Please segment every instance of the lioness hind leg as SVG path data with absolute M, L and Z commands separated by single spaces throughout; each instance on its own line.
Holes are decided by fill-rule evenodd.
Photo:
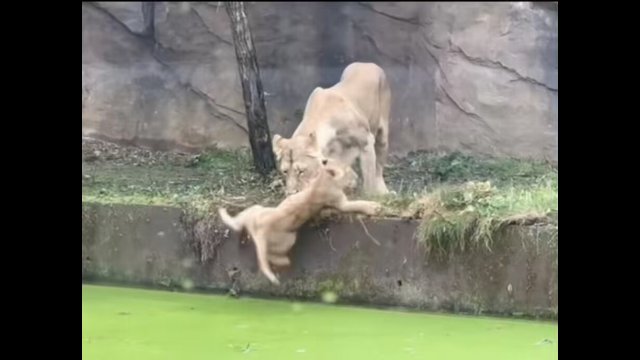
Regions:
M 371 194 L 375 193 L 376 181 L 376 155 L 374 146 L 375 140 L 373 134 L 368 134 L 367 144 L 362 151 L 360 158 L 360 164 L 363 177 L 363 189 L 366 194 Z
M 389 193 L 383 177 L 384 167 L 387 161 L 388 149 L 389 126 L 391 109 L 391 90 L 386 78 L 386 75 L 382 74 L 379 85 L 379 104 L 380 108 L 378 128 L 376 131 L 375 141 L 376 163 L 376 189 L 379 195 Z
M 375 189 L 377 194 L 386 194 L 389 192 L 384 180 L 383 174 L 384 170 L 384 166 L 386 165 L 388 153 L 388 123 L 382 120 L 381 121 L 381 126 L 378 130 L 376 134 L 375 144 L 376 162 L 376 185 Z

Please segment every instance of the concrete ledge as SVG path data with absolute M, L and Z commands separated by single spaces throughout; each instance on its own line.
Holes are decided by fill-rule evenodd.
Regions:
M 83 203 L 82 245 L 83 281 L 97 280 L 168 287 L 179 287 L 239 292 L 243 294 L 320 300 L 322 293 L 332 292 L 338 295 L 338 302 L 404 307 L 416 309 L 484 314 L 517 315 L 557 319 L 558 290 L 557 273 L 557 241 L 550 241 L 550 235 L 543 226 L 527 227 L 512 226 L 500 234 L 492 251 L 473 251 L 444 260 L 433 259 L 425 254 L 424 248 L 415 238 L 418 222 L 393 219 L 384 219 L 366 222 L 368 232 L 380 242 L 380 247 L 370 239 L 359 222 L 347 220 L 306 226 L 300 232 L 298 241 L 292 252 L 292 267 L 280 275 L 282 286 L 273 286 L 258 272 L 253 243 L 212 222 L 189 220 L 180 208 L 169 207 Z

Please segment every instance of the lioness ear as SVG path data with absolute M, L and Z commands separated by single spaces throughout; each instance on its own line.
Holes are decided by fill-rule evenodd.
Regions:
M 273 151 L 276 157 L 276 160 L 279 160 L 282 156 L 284 149 L 286 145 L 286 139 L 282 138 L 279 134 L 275 134 L 272 139 L 272 145 Z
M 316 137 L 314 132 L 313 132 L 309 134 L 308 141 L 308 145 L 315 145 L 316 141 Z
M 272 145 L 274 148 L 277 147 L 279 143 L 282 139 L 282 138 L 279 134 L 275 134 L 272 138 Z

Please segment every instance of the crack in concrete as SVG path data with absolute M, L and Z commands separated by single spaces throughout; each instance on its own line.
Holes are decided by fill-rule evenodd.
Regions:
M 367 3 L 363 2 L 357 2 L 358 5 L 375 13 L 386 17 L 393 20 L 404 22 L 409 24 L 418 26 L 423 24 L 419 21 L 419 19 L 414 17 L 412 18 L 405 18 L 394 15 L 392 15 L 382 11 L 376 9 L 371 5 Z
M 490 132 L 496 134 L 496 130 L 486 122 L 483 117 L 476 113 L 472 111 L 465 109 L 449 92 L 443 84 L 438 84 L 440 88 L 449 101 L 451 101 L 457 109 L 458 109 L 470 118 Z
M 498 60 L 493 60 L 472 56 L 467 53 L 459 46 L 454 44 L 450 40 L 450 51 L 460 55 L 468 61 L 474 64 L 495 69 L 500 69 L 509 73 L 517 78 L 512 80 L 509 82 L 520 81 L 527 82 L 534 85 L 543 87 L 552 92 L 558 92 L 558 89 L 550 86 L 533 78 L 520 74 L 517 70 L 506 65 Z
M 442 48 L 440 47 L 439 47 L 434 44 L 429 40 L 427 35 L 423 32 L 422 35 L 423 39 L 425 43 L 424 45 L 425 49 L 435 62 L 439 70 L 441 75 L 446 82 L 449 83 L 445 72 L 441 64 L 440 60 L 429 47 L 430 46 L 431 46 L 439 50 Z
M 198 10 L 194 7 L 191 7 L 191 11 L 194 13 L 208 33 L 221 42 L 232 47 L 233 47 L 233 43 L 223 38 L 209 29 L 204 19 L 200 14 Z
M 403 64 L 402 61 L 392 56 L 381 50 L 381 49 L 373 37 L 355 21 L 351 20 L 352 25 L 354 29 L 358 31 L 364 39 L 366 39 L 369 44 L 373 47 L 375 51 L 387 58 L 398 64 Z

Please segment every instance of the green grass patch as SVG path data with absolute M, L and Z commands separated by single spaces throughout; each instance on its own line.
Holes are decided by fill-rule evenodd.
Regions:
M 444 189 L 430 195 L 430 202 L 422 208 L 422 221 L 419 227 L 419 240 L 425 244 L 428 252 L 441 256 L 450 255 L 468 250 L 484 249 L 490 251 L 497 236 L 507 225 L 536 225 L 545 224 L 557 228 L 557 187 L 551 179 L 543 179 L 538 183 L 525 186 L 506 186 L 502 188 L 493 187 L 489 182 L 475 183 L 471 182 L 452 189 Z
M 384 204 L 383 216 L 422 219 L 417 236 L 429 253 L 444 255 L 472 249 L 491 249 L 498 233 L 508 225 L 517 224 L 525 225 L 546 224 L 557 230 L 558 193 L 556 168 L 545 162 L 477 157 L 456 153 L 445 155 L 414 153 L 401 160 L 389 165 L 385 173 L 387 184 L 394 194 L 375 199 Z M 268 206 L 278 204 L 284 197 L 281 180 L 276 174 L 264 180 L 253 170 L 251 153 L 247 150 L 226 151 L 214 149 L 200 154 L 173 161 L 166 154 L 156 160 L 153 153 L 138 154 L 135 162 L 128 162 L 129 156 L 120 156 L 117 162 L 106 160 L 83 161 L 83 201 L 151 205 L 170 205 L 183 207 L 193 218 L 216 217 L 218 206 L 224 206 L 235 212 L 257 203 Z M 83 148 L 83 153 L 94 154 Z
M 387 180 L 395 194 L 376 199 L 384 204 L 384 216 L 421 219 L 418 231 L 418 240 L 425 245 L 426 251 L 439 257 L 476 249 L 491 250 L 495 240 L 508 225 L 547 225 L 547 229 L 556 234 L 552 237 L 557 241 L 558 187 L 557 169 L 550 164 L 536 161 L 474 157 L 457 153 L 441 156 L 425 153 L 414 154 L 391 166 L 387 174 Z

